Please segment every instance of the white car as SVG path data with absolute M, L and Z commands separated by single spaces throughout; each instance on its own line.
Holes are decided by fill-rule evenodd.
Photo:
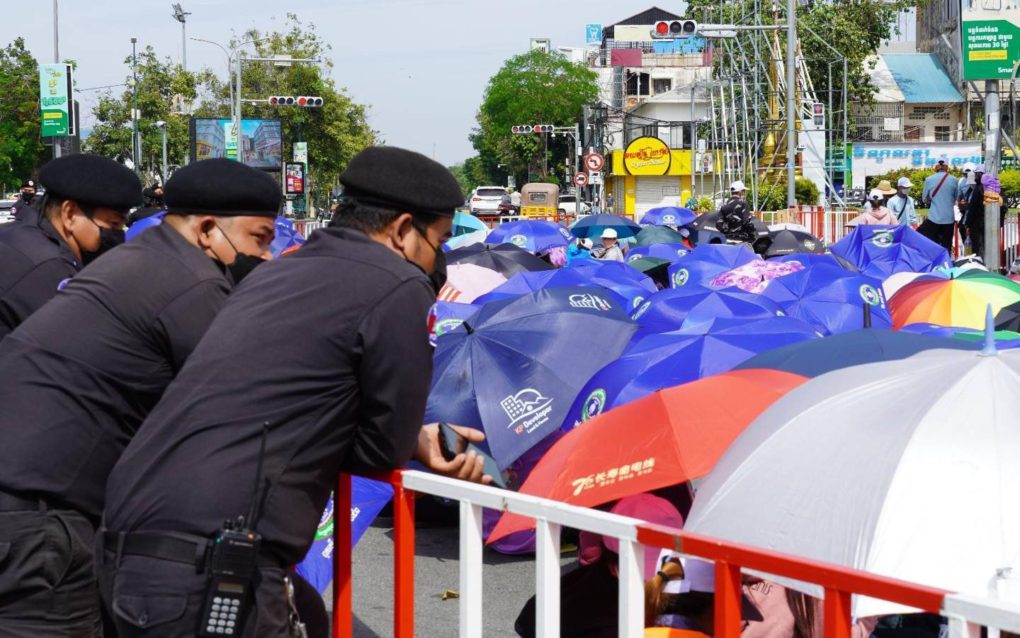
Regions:
M 17 202 L 17 200 L 0 200 L 0 224 L 13 222 L 15 219 L 12 213 L 12 209 Z
M 502 199 L 507 193 L 505 188 L 498 186 L 480 186 L 475 188 L 470 197 L 468 203 L 471 214 L 498 214 L 498 208 Z
M 577 207 L 576 198 L 575 194 L 562 194 L 559 196 L 558 211 L 562 214 L 571 214 L 578 212 L 581 214 L 589 214 L 591 211 L 591 205 L 583 201 L 580 202 L 580 208 Z

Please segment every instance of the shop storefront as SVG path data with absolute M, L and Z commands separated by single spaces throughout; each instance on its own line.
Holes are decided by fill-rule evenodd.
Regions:
M 691 151 L 670 149 L 666 143 L 656 137 L 642 137 L 632 141 L 625 150 L 613 151 L 611 161 L 611 178 L 609 191 L 613 193 L 615 212 L 639 218 L 651 208 L 662 206 L 682 206 L 690 196 Z

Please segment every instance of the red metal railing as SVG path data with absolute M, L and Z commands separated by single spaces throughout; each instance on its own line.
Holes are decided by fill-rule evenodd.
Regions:
M 720 638 L 737 638 L 741 630 L 741 569 L 754 570 L 818 585 L 824 589 L 824 638 L 849 638 L 851 634 L 851 594 L 858 594 L 889 601 L 933 613 L 941 613 L 948 592 L 846 568 L 707 537 L 682 530 L 647 524 L 636 524 L 636 542 L 651 547 L 673 549 L 681 553 L 714 561 L 716 573 L 715 635 Z M 403 487 L 402 471 L 370 476 L 391 484 L 394 490 L 394 637 L 409 638 L 414 635 L 414 493 Z M 351 476 L 341 474 L 336 485 L 334 572 L 334 637 L 345 638 L 353 636 L 351 524 L 350 516 L 341 514 L 351 510 Z M 503 508 L 514 511 L 514 493 L 506 493 Z M 570 508 L 550 501 L 550 512 Z

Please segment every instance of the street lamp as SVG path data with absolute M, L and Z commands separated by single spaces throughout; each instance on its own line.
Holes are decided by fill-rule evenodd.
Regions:
M 167 180 L 168 174 L 167 143 L 167 123 L 163 120 L 155 122 L 155 126 L 161 129 L 162 141 L 162 184 L 165 185 Z
M 173 17 L 182 24 L 182 66 L 183 70 L 187 71 L 186 52 L 186 17 L 192 13 L 188 12 L 185 12 L 180 3 L 176 3 L 172 5 L 174 12 Z
M 133 99 L 132 116 L 133 135 L 132 140 L 132 160 L 136 172 L 140 174 L 140 166 L 141 154 L 139 130 L 139 120 L 137 89 L 137 54 L 136 50 L 137 38 L 131 37 L 132 49 L 132 71 L 133 75 L 132 86 Z

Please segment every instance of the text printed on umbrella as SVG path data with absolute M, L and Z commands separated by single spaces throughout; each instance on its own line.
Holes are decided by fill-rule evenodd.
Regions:
M 654 469 L 655 458 L 648 458 L 643 461 L 626 464 L 612 468 L 604 472 L 595 473 L 582 478 L 576 479 L 572 482 L 574 489 L 573 495 L 577 496 L 586 490 L 598 487 L 606 487 L 614 484 L 618 481 L 623 481 L 648 474 Z
M 502 400 L 500 404 L 504 411 L 511 420 L 507 429 L 513 428 L 516 434 L 530 433 L 548 421 L 552 408 L 553 399 L 544 396 L 537 390 L 530 388 L 526 388 Z

